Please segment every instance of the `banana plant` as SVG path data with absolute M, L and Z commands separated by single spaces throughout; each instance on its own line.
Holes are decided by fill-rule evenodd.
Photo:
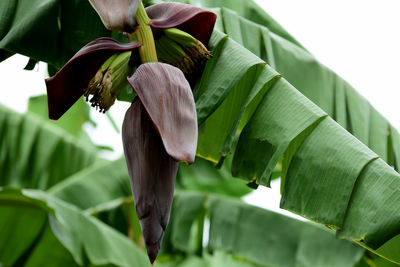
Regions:
M 203 42 L 213 55 L 200 70 L 185 73 L 193 89 L 199 133 L 197 143 L 197 155 L 221 167 L 226 160 L 232 161 L 231 170 L 233 176 L 242 178 L 249 183 L 269 186 L 272 174 L 277 165 L 281 170 L 282 192 L 282 207 L 316 222 L 328 226 L 338 237 L 351 240 L 391 262 L 400 263 L 398 239 L 398 224 L 400 200 L 398 196 L 400 159 L 400 134 L 379 113 L 346 82 L 319 62 L 272 19 L 251 1 L 218 1 L 194 0 L 186 2 L 212 9 L 218 18 L 209 43 Z M 1 49 L 25 54 L 37 60 L 45 60 L 54 68 L 60 68 L 84 43 L 99 37 L 112 36 L 121 40 L 123 35 L 100 29 L 101 21 L 86 1 L 67 3 L 48 0 L 32 13 L 26 11 L 31 3 L 12 1 L 2 4 L 3 10 L 10 10 L 13 16 L 2 16 L 5 22 L 0 43 Z M 178 57 L 185 58 L 186 51 L 165 43 L 170 36 L 162 29 L 164 37 L 155 40 L 153 57 L 157 57 L 180 68 L 191 65 L 176 63 Z M 79 25 L 90 34 L 81 39 L 75 18 L 78 13 L 87 15 L 85 21 Z M 138 48 L 140 60 L 146 56 L 145 44 Z M 118 29 L 126 30 L 135 21 L 131 20 Z M 125 99 L 132 99 L 134 94 L 125 89 Z M 40 31 L 41 36 L 51 37 L 48 43 L 37 37 Z M 148 1 L 150 22 L 152 9 L 158 9 Z M 130 40 L 140 42 L 140 37 L 132 34 Z M 162 19 L 153 17 L 160 30 L 158 22 L 163 23 Z M 95 96 L 93 103 L 100 104 Z M 79 94 L 86 94 L 83 87 Z M 143 106 L 145 101 L 138 96 Z M 48 52 L 41 50 L 49 46 Z M 28 22 L 31 27 L 23 28 Z M 206 51 L 204 58 L 210 57 Z

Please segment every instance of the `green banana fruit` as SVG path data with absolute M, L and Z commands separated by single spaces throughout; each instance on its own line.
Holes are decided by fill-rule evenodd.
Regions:
M 97 108 L 98 107 L 100 108 L 100 112 L 104 112 L 108 110 L 114 103 L 117 95 L 127 82 L 126 78 L 132 71 L 132 67 L 129 66 L 130 58 L 132 54 L 131 50 L 126 52 L 116 53 L 107 59 L 94 76 L 89 83 L 87 88 L 84 92 L 84 96 L 86 97 L 86 101 L 88 101 L 89 95 L 93 95 L 90 101 L 92 106 Z
M 116 59 L 118 55 L 119 54 L 114 54 L 106 60 L 101 67 L 101 70 L 104 72 L 108 69 L 113 62 L 115 58 Z
M 164 36 L 163 36 L 156 41 L 156 45 L 157 55 L 160 60 L 164 62 L 170 63 L 178 61 L 182 58 L 182 55 L 178 55 L 173 52 L 175 51 L 171 51 L 168 49 L 171 49 L 169 45 L 165 43 L 169 42 L 169 40 Z
M 183 31 L 176 28 L 170 28 L 164 30 L 166 36 L 172 40 L 176 41 L 176 42 L 185 47 L 189 47 L 193 46 L 196 41 L 196 40 L 194 37 L 187 33 Z
M 124 52 L 117 55 L 117 56 L 111 64 L 109 68 L 111 71 L 111 76 L 112 90 L 114 93 L 118 93 L 121 89 L 121 85 L 125 85 L 127 82 L 126 78 L 130 73 L 133 69 L 128 65 L 132 52 L 128 51 L 129 52 Z
M 157 55 L 160 61 L 170 64 L 182 70 L 187 77 L 191 76 L 201 68 L 206 60 L 210 58 L 211 54 L 203 44 L 188 33 L 176 28 L 170 28 L 164 30 L 160 37 L 156 41 L 156 45 Z
M 184 49 L 177 43 L 174 41 L 170 39 L 165 35 L 162 35 L 157 41 L 158 45 L 160 48 L 161 56 L 166 56 L 170 59 L 168 63 L 172 63 L 178 61 L 179 61 L 184 57 L 185 53 Z

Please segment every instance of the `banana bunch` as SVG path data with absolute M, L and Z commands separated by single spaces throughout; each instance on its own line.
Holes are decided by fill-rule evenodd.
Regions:
M 176 28 L 170 28 L 164 30 L 163 34 L 156 40 L 156 48 L 158 57 L 161 62 L 168 63 L 182 70 L 185 75 L 190 75 L 194 73 L 199 66 L 206 60 L 210 58 L 211 54 L 202 43 L 189 34 Z
M 90 100 L 92 107 L 99 107 L 101 112 L 105 113 L 114 103 L 117 95 L 120 90 L 125 86 L 127 82 L 126 77 L 132 73 L 132 67 L 128 66 L 132 51 L 127 51 L 129 52 L 117 53 L 108 58 L 104 63 L 99 69 L 93 78 L 92 78 L 84 92 L 84 96 L 86 97 L 86 101 L 89 101 L 89 95 L 94 95 Z

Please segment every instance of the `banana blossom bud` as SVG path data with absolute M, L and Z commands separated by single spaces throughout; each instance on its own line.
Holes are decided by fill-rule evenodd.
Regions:
M 125 156 L 130 177 L 135 205 L 141 226 L 149 259 L 153 263 L 158 254 L 168 221 L 172 204 L 175 180 L 179 162 L 194 163 L 197 144 L 197 118 L 193 95 L 189 84 L 180 70 L 170 65 L 162 63 L 147 63 L 140 66 L 132 77 L 128 79 L 138 97 L 128 110 L 123 123 L 122 134 Z

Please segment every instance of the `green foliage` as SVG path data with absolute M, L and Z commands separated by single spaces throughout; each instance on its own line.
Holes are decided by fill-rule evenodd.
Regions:
M 57 68 L 59 68 L 75 53 L 85 44 L 101 36 L 111 36 L 111 32 L 106 30 L 95 12 L 91 7 L 88 1 L 79 0 L 75 1 L 41 0 L 24 0 L 22 1 L 12 0 L 10 1 L 1 1 L 0 6 L 0 19 L 2 22 L 0 28 L 0 48 L 14 52 L 26 55 L 36 60 L 44 61 Z
M 13 190 L 1 189 L 0 194 L 0 205 L 1 213 L 0 224 L 7 235 L 1 235 L 0 242 L 2 249 L 0 256 L 0 261 L 8 265 L 31 266 L 78 266 L 88 265 L 95 266 L 103 265 L 126 266 L 150 266 L 147 257 L 132 243 L 114 230 L 94 218 L 83 213 L 76 207 L 51 196 L 42 191 L 34 190 Z M 9 241 L 13 242 L 10 247 Z M 44 256 L 50 254 L 50 257 Z
M 203 212 L 210 215 L 210 226 L 207 249 L 208 253 L 214 253 L 223 252 L 233 255 L 235 259 L 246 263 L 242 266 L 353 266 L 359 262 L 364 252 L 362 248 L 348 241 L 336 239 L 333 233 L 314 224 L 299 221 L 273 212 L 250 206 L 238 200 L 212 195 L 205 195 L 201 193 L 181 193 L 175 196 L 173 214 L 167 234 L 170 243 L 168 249 L 172 251 L 176 250 L 187 253 L 196 252 L 196 229 L 198 224 L 204 223 Z M 192 263 L 186 266 L 198 266 Z
M 230 172 L 230 168 L 227 163 L 221 169 L 216 169 L 213 164 L 201 158 L 196 158 L 195 164 L 190 166 L 183 164 L 180 165 L 177 177 L 177 188 L 180 189 L 204 192 L 210 192 L 222 195 L 237 197 L 241 197 L 251 192 L 250 188 L 245 186 L 246 182 L 238 179 L 232 179 Z
M 63 117 L 56 121 L 49 121 L 48 116 L 47 95 L 38 95 L 40 96 L 30 97 L 28 104 L 28 111 L 34 113 L 43 119 L 52 123 L 65 130 L 69 133 L 75 136 L 79 137 L 85 134 L 82 130 L 83 124 L 90 121 L 90 108 L 85 102 L 83 98 L 79 99 L 68 111 Z
M 117 266 L 147 266 L 145 265 L 131 265 L 137 248 L 90 215 L 94 215 L 128 236 L 128 231 L 120 231 L 121 220 L 124 226 L 139 229 L 138 222 L 128 222 L 132 218 L 136 218 L 136 214 L 121 213 L 117 212 L 133 206 L 129 200 L 130 192 L 128 176 L 124 167 L 125 161 L 122 159 L 111 163 L 94 165 L 61 182 L 46 193 L 35 190 L 3 190 L 0 194 L 0 207 L 2 214 L 7 214 L 0 223 L 8 234 L 0 238 L 0 247 L 10 248 L 9 237 L 21 236 L 23 243 L 18 238 L 18 245 L 11 245 L 13 254 L 5 250 L 0 256 L 0 261 L 11 265 L 23 262 L 28 266 L 55 264 L 70 266 L 80 265 L 81 260 L 95 265 L 113 262 Z M 290 244 L 305 243 L 301 259 L 318 262 L 308 251 L 316 251 L 331 260 L 321 262 L 329 265 L 320 266 L 336 266 L 335 262 L 350 266 L 362 256 L 363 250 L 347 241 L 337 240 L 331 232 L 303 222 L 247 205 L 239 201 L 201 193 L 189 193 L 181 192 L 175 198 L 171 221 L 168 228 L 161 258 L 182 254 L 187 256 L 173 260 L 166 260 L 157 266 L 165 266 L 166 262 L 188 266 L 199 266 L 203 264 L 210 266 L 220 266 L 221 262 L 228 262 L 234 266 L 269 266 L 269 262 L 277 262 L 283 266 L 286 258 L 290 256 L 293 260 L 300 253 L 290 249 Z M 207 252 L 202 249 L 203 227 L 207 213 L 210 217 L 210 232 Z M 280 251 L 281 258 L 265 256 L 261 258 L 258 251 L 267 248 L 272 256 Z M 335 257 L 336 253 L 343 250 L 347 252 L 346 257 Z M 306 244 L 311 234 L 313 242 L 320 242 L 313 246 Z M 309 229 L 310 233 L 302 239 L 302 229 Z M 134 233 L 135 240 L 140 243 L 140 231 Z M 52 252 L 49 258 L 43 258 L 44 253 L 48 254 L 50 247 Z M 135 260 L 146 258 L 137 252 Z M 256 227 L 261 224 L 268 225 L 269 231 L 265 231 L 265 227 Z M 77 249 L 82 246 L 84 251 Z
M 5 186 L 46 189 L 61 181 L 70 175 L 92 164 L 97 159 L 97 150 L 91 146 L 79 141 L 74 137 L 54 126 L 44 122 L 36 116 L 29 114 L 21 115 L 3 106 L 0 106 L 0 186 Z
M 332 228 L 339 237 L 356 241 L 362 246 L 392 261 L 400 263 L 399 215 L 400 201 L 398 192 L 400 160 L 400 135 L 378 112 L 345 81 L 320 63 L 270 17 L 251 1 L 231 0 L 190 0 L 183 1 L 212 9 L 219 15 L 215 30 L 209 45 L 214 54 L 194 88 L 199 124 L 199 140 L 198 155 L 223 168 L 217 174 L 202 160 L 197 166 L 182 168 L 178 181 L 181 186 L 196 190 L 209 190 L 216 193 L 239 196 L 246 192 L 239 187 L 225 181 L 227 169 L 247 182 L 268 185 L 275 169 L 282 168 L 282 207 Z M 7 236 L 0 236 L 1 260 L 10 265 L 24 263 L 45 266 L 43 253 L 51 247 L 56 248 L 50 263 L 66 262 L 71 266 L 84 263 L 125 265 L 132 258 L 101 239 L 94 243 L 91 237 L 104 238 L 109 234 L 110 240 L 126 254 L 128 248 L 138 251 L 132 244 L 93 217 L 97 217 L 125 234 L 130 235 L 133 227 L 135 241 L 141 243 L 129 197 L 130 192 L 123 160 L 77 172 L 95 160 L 95 152 L 61 130 L 43 123 L 32 116 L 23 116 L 0 107 L 0 185 L 46 189 L 52 186 L 51 196 L 39 191 L 15 191 L 3 190 L 1 208 L 7 216 L 0 219 L 0 223 L 12 236 L 23 238 L 24 242 L 12 243 L 16 250 L 7 248 L 4 242 L 11 239 Z M 228 199 L 196 193 L 182 193 L 177 196 L 163 249 L 166 265 L 176 263 L 180 266 L 221 266 L 221 262 L 241 266 L 350 266 L 367 264 L 388 265 L 372 255 L 359 262 L 364 250 L 347 241 L 335 239 L 334 232 L 296 221 Z M 97 37 L 110 35 L 86 0 L 66 1 L 13 1 L 0 2 L 0 60 L 14 53 L 22 53 L 34 59 L 48 62 L 54 70 L 63 65 L 81 46 Z M 209 214 L 210 229 L 207 253 L 201 248 L 204 222 Z M 193 178 L 199 175 L 214 176 L 208 180 Z M 70 234 L 79 231 L 84 231 L 81 239 Z M 65 126 L 78 134 L 78 126 Z M 29 228 L 27 217 L 35 217 Z M 55 214 L 71 224 L 64 224 Z M 71 174 L 76 175 L 58 184 Z M 24 205 L 11 206 L 15 201 Z M 83 248 L 71 244 L 86 244 Z M 211 184 L 210 179 L 218 180 L 216 184 Z
M 231 123 L 232 119 L 218 120 L 218 126 L 207 127 L 208 123 L 213 125 L 214 117 L 224 111 L 234 117 L 238 113 L 230 112 L 234 107 L 236 112 L 241 106 L 231 100 L 237 91 L 242 93 L 250 91 L 247 86 L 252 81 L 258 81 L 250 89 L 257 88 L 259 80 L 262 86 L 269 87 L 249 120 L 238 123 L 244 126 L 234 153 L 232 168 L 233 175 L 268 186 L 272 171 L 285 154 L 289 157 L 283 158 L 285 183 L 283 189 L 282 207 L 340 231 L 340 237 L 360 241 L 369 248 L 376 250 L 398 234 L 398 216 L 396 212 L 400 203 L 397 194 L 399 174 L 358 140 L 343 129 L 323 111 L 301 94 L 283 78 L 270 82 L 272 70 L 251 72 L 260 62 L 241 46 L 217 31 L 209 43 L 214 49 L 214 57 L 207 65 L 201 80 L 195 89 L 200 128 L 205 130 L 200 133 L 200 141 L 203 133 L 226 141 L 207 146 L 200 142 L 199 155 L 214 162 L 220 162 L 232 147 L 220 144 L 231 144 L 229 135 L 220 129 Z M 390 135 L 397 136 L 397 131 L 383 120 L 383 130 L 370 127 L 365 107 L 377 114 L 364 99 L 349 86 L 343 88 L 348 104 L 338 118 L 346 118 L 347 129 L 351 131 L 365 143 L 369 144 L 380 152 L 388 161 L 393 153 L 396 160 L 396 149 L 389 140 Z M 299 48 L 279 37 L 279 49 L 289 47 L 298 53 L 287 51 L 285 55 L 297 55 L 302 51 L 303 59 L 297 56 L 298 68 L 291 67 L 293 80 L 295 72 L 304 69 L 303 80 L 311 80 L 307 83 L 309 97 L 317 102 L 329 114 L 335 116 L 340 112 L 335 108 L 334 93 L 327 80 L 333 77 L 331 71 L 310 60 L 311 56 Z M 376 181 L 377 175 L 383 184 L 373 187 L 378 193 L 364 192 L 364 187 L 372 188 L 369 179 Z M 227 20 L 232 24 L 235 16 L 231 12 L 228 18 L 219 16 L 228 33 Z M 398 253 L 392 252 L 383 255 L 396 261 Z M 284 62 L 285 58 L 274 53 L 274 62 Z M 374 126 L 378 124 L 379 114 L 372 117 Z M 372 215 L 369 219 L 361 214 L 367 210 Z M 308 62 L 315 65 L 314 70 L 307 67 Z M 304 75 L 318 77 L 314 79 L 304 79 Z M 235 65 L 240 55 L 249 55 L 240 57 L 240 66 Z M 230 125 L 224 127 L 229 129 L 241 130 Z M 315 72 L 324 71 L 329 78 Z M 385 203 L 385 205 L 372 205 L 372 203 Z M 286 66 L 297 60 L 285 62 Z M 260 34 L 265 33 L 259 25 Z M 231 31 L 237 30 L 237 27 L 231 27 Z M 236 16 L 237 21 L 244 21 Z M 237 36 L 234 31 L 230 36 Z M 228 58 L 234 58 L 230 63 Z M 243 95 L 237 98 L 243 100 Z
M 394 161 L 393 154 L 399 153 L 397 144 L 393 144 L 393 139 L 398 139 L 399 134 L 373 107 L 346 82 L 335 73 L 317 61 L 313 56 L 293 42 L 288 41 L 288 39 L 282 38 L 283 35 L 267 27 L 265 23 L 258 25 L 250 18 L 246 19 L 225 8 L 212 10 L 219 14 L 217 25 L 219 30 L 224 32 L 231 38 L 265 61 L 305 96 L 315 103 L 344 128 L 350 132 L 362 142 L 373 150 L 389 164 L 397 167 L 399 163 Z M 240 13 L 244 12 L 239 8 L 235 8 Z M 399 156 L 395 156 L 396 161 Z
M 98 206 L 109 201 L 130 196 L 131 192 L 126 164 L 124 158 L 111 162 L 101 162 L 76 173 L 67 179 L 51 188 L 48 191 L 50 194 L 62 200 L 72 204 L 84 210 Z
M 124 157 L 116 161 L 110 162 L 102 162 L 91 166 L 79 172 L 53 187 L 48 190 L 49 194 L 78 207 L 84 210 L 86 214 L 93 215 L 125 235 L 130 236 L 136 242 L 140 241 L 141 232 L 135 209 L 134 209 L 131 190 L 129 182 L 129 178 Z

